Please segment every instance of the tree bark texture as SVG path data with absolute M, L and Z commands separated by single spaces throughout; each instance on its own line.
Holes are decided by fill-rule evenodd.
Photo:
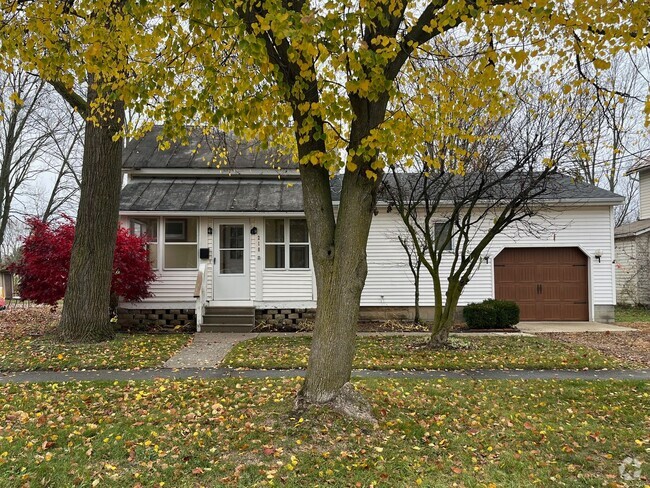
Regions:
M 434 309 L 434 320 L 431 326 L 431 334 L 429 344 L 430 348 L 441 348 L 449 346 L 449 332 L 453 329 L 455 314 L 463 287 L 453 280 L 450 280 L 446 294 L 446 299 L 444 303 L 437 300 Z
M 68 279 L 61 320 L 58 328 L 61 338 L 66 341 L 83 342 L 93 342 L 112 339 L 115 333 L 109 319 L 110 293 L 113 259 L 118 227 L 122 156 L 122 140 L 112 140 L 120 132 L 124 119 L 124 107 L 121 101 L 112 101 L 101 104 L 103 112 L 96 115 L 97 121 L 86 121 L 80 200 Z M 92 106 L 97 97 L 92 78 L 88 81 L 88 107 Z
M 301 170 L 307 219 L 310 227 L 319 231 L 311 233 L 318 294 L 316 320 L 306 378 L 295 404 L 300 409 L 310 405 L 327 405 L 345 415 L 363 420 L 374 421 L 370 406 L 354 389 L 350 382 L 361 296 L 367 273 L 366 248 L 374 205 L 375 183 L 356 173 L 347 172 L 345 176 L 336 225 L 331 221 L 327 203 L 331 206 L 328 172 L 322 168 L 303 166 Z

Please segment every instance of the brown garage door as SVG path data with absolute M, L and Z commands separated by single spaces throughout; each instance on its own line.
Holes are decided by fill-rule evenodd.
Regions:
M 577 248 L 509 248 L 503 250 L 495 259 L 495 294 L 497 299 L 512 300 L 520 305 L 522 321 L 546 320 L 573 321 L 589 320 L 588 297 L 588 265 L 586 255 Z

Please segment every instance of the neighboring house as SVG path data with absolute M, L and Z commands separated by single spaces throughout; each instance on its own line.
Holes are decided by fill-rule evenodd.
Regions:
M 235 144 L 223 138 L 221 150 L 213 151 L 201 135 L 193 134 L 187 147 L 175 144 L 163 152 L 157 148 L 158 128 L 142 139 L 128 143 L 123 164 L 128 183 L 122 191 L 121 222 L 136 233 L 150 236 L 151 257 L 160 278 L 151 286 L 152 297 L 136 304 L 121 304 L 120 320 L 133 325 L 150 321 L 166 325 L 182 325 L 196 319 L 202 330 L 249 330 L 254 319 L 292 322 L 313 316 L 317 294 L 302 200 L 302 190 L 297 167 L 271 152 Z M 535 218 L 541 232 L 534 236 L 515 228 L 495 238 L 462 296 L 460 306 L 496 296 L 520 302 L 523 320 L 585 320 L 612 321 L 615 300 L 613 222 L 613 206 L 622 202 L 622 198 L 607 191 L 559 175 L 554 183 L 558 193 L 547 196 L 542 214 Z M 406 232 L 396 211 L 388 212 L 387 205 L 379 201 L 377 214 L 373 220 L 367 249 L 368 274 L 361 302 L 363 318 L 406 318 L 413 314 L 414 288 L 407 258 L 396 236 Z M 424 320 L 432 314 L 432 285 L 423 272 L 420 303 Z M 335 203 L 340 187 L 340 177 L 332 178 L 332 192 Z
M 629 174 L 638 173 L 639 185 L 639 221 L 619 226 L 615 231 L 617 303 L 631 305 L 650 305 L 650 161 L 643 161 L 630 169 Z

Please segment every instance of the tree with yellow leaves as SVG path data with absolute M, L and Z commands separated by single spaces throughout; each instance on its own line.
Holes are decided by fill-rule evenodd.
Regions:
M 125 70 L 107 70 L 90 55 L 83 66 L 95 66 L 125 103 L 166 123 L 168 136 L 182 137 L 187 122 L 230 130 L 241 137 L 290 148 L 300 163 L 305 212 L 310 231 L 318 293 L 318 307 L 308 371 L 296 405 L 328 405 L 347 415 L 372 420 L 371 410 L 350 383 L 360 299 L 367 273 L 366 246 L 378 188 L 387 162 L 407 161 L 423 149 L 425 143 L 441 132 L 463 135 L 453 124 L 422 124 L 410 116 L 414 106 L 422 113 L 441 108 L 432 102 L 449 84 L 444 71 L 434 69 L 436 60 L 456 55 L 437 41 L 456 33 L 462 48 L 480 47 L 461 82 L 482 87 L 477 93 L 497 95 L 510 77 L 524 76 L 532 65 L 552 71 L 573 60 L 576 53 L 604 70 L 613 52 L 646 48 L 649 38 L 649 2 L 621 2 L 617 0 L 576 0 L 569 2 L 542 0 L 363 0 L 356 2 L 289 0 L 157 0 L 151 3 L 126 1 L 114 15 L 122 28 L 111 31 L 101 30 L 102 54 L 129 43 L 129 66 L 149 73 L 142 83 L 122 86 Z M 451 117 L 462 117 L 487 101 L 478 95 L 441 106 Z M 331 175 L 344 171 L 341 194 L 334 205 L 329 184 Z M 45 20 L 51 23 L 64 9 L 50 7 Z M 84 40 L 90 51 L 94 43 Z
M 347 415 L 371 420 L 370 409 L 350 383 L 360 299 L 367 272 L 365 251 L 378 189 L 386 164 L 407 160 L 424 151 L 426 141 L 439 139 L 441 134 L 463 138 L 463 131 L 449 120 L 464 117 L 502 95 L 502 86 L 535 68 L 552 73 L 574 61 L 576 53 L 599 69 L 605 69 L 614 51 L 642 49 L 648 44 L 650 8 L 648 2 L 624 3 L 612 0 L 582 0 L 561 3 L 544 0 L 437 0 L 433 1 L 365 0 L 359 2 L 266 0 L 194 1 L 174 5 L 177 17 L 167 31 L 176 33 L 179 41 L 194 44 L 182 72 L 177 72 L 171 98 L 156 113 L 158 118 L 173 122 L 181 107 L 199 123 L 227 127 L 241 136 L 292 147 L 300 163 L 305 212 L 309 226 L 318 293 L 316 322 L 306 379 L 297 399 L 297 406 L 328 405 Z M 461 81 L 437 65 L 436 61 L 463 54 L 463 49 L 474 52 Z M 481 88 L 460 100 L 451 98 L 442 105 L 433 101 L 454 81 Z M 334 205 L 328 179 L 340 170 L 344 172 L 341 194 Z M 459 51 L 453 53 L 442 41 L 451 34 L 457 36 Z M 489 103 L 495 117 L 508 108 L 508 104 Z M 432 159 L 426 163 L 435 168 L 441 162 Z M 573 89 L 569 85 L 558 87 L 560 92 Z M 441 109 L 447 117 L 434 117 Z
M 110 339 L 115 335 L 109 319 L 112 266 L 118 227 L 119 197 L 122 180 L 122 137 L 125 132 L 125 106 L 131 103 L 142 80 L 140 74 L 153 67 L 162 31 L 143 21 L 155 17 L 158 9 L 152 4 L 122 0 L 6 0 L 1 3 L 0 38 L 0 68 L 10 72 L 16 65 L 50 84 L 86 121 L 80 199 L 67 288 L 58 331 L 64 341 L 89 342 Z M 134 46 L 143 48 L 139 52 Z

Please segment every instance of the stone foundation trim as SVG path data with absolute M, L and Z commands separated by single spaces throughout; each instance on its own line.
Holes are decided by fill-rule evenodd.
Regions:
M 130 309 L 120 307 L 117 312 L 118 324 L 121 328 L 130 329 L 145 329 L 151 327 L 159 327 L 172 329 L 176 327 L 187 327 L 196 325 L 194 309 Z

